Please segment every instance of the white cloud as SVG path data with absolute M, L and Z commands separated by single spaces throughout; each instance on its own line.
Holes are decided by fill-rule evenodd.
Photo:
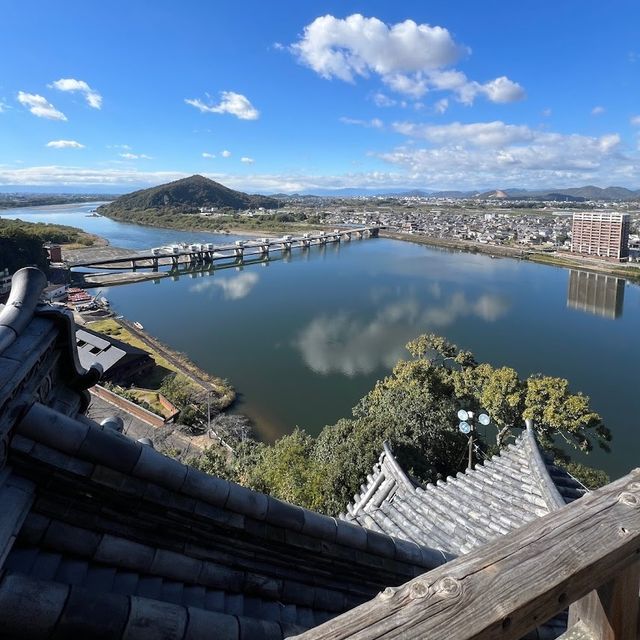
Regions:
M 637 115 L 630 118 L 630 124 L 633 126 L 640 126 L 640 115 Z
M 427 131 L 427 135 L 435 141 L 416 135 L 429 125 L 414 125 L 415 131 L 406 131 L 411 138 L 406 145 L 370 155 L 387 163 L 387 169 L 371 171 L 354 171 L 337 174 L 321 175 L 298 172 L 286 173 L 256 173 L 206 172 L 206 176 L 231 188 L 251 192 L 274 193 L 292 193 L 331 188 L 388 189 L 396 188 L 465 189 L 486 190 L 496 188 L 520 187 L 534 189 L 560 188 L 593 184 L 604 186 L 615 184 L 634 186 L 640 184 L 640 149 L 629 147 L 615 132 L 600 137 L 548 132 L 543 129 L 531 129 L 518 132 L 520 126 L 502 123 L 494 128 L 480 127 L 452 130 L 458 136 L 447 142 L 444 130 Z M 181 171 L 143 171 L 135 163 L 123 162 L 118 167 L 40 166 L 8 165 L 0 166 L 0 185 L 76 186 L 115 187 L 122 191 L 165 183 L 189 175 Z M 473 141 L 464 139 L 465 133 L 473 137 Z
M 54 88 L 61 91 L 70 92 L 78 92 L 82 93 L 88 105 L 93 108 L 97 109 L 101 109 L 102 103 L 102 96 L 96 91 L 92 89 L 85 81 L 69 78 L 62 78 L 48 85 L 50 88 Z
M 347 117 L 340 117 L 339 121 L 344 124 L 362 126 L 368 128 L 382 129 L 384 125 L 383 121 L 378 118 L 373 118 L 369 120 L 354 119 Z
M 489 123 L 453 124 L 440 126 L 396 123 L 393 129 L 414 139 L 423 138 L 432 144 L 426 148 L 417 148 L 415 144 L 401 146 L 388 153 L 376 154 L 380 158 L 403 169 L 411 177 L 438 188 L 485 188 L 498 182 L 502 185 L 535 188 L 549 188 L 599 183 L 603 185 L 621 183 L 637 184 L 640 179 L 637 157 L 623 153 L 620 135 L 616 133 L 595 137 L 576 134 L 563 134 L 534 129 L 521 125 L 509 125 L 499 121 Z
M 74 149 L 80 149 L 86 146 L 74 140 L 54 140 L 47 143 L 46 146 L 50 148 L 65 149 L 73 148 Z
M 458 100 L 464 104 L 471 105 L 478 95 L 483 95 L 493 103 L 506 103 L 518 101 L 524 99 L 525 95 L 524 89 L 517 83 L 504 76 L 482 84 L 475 81 L 470 81 L 464 73 L 456 70 L 443 70 L 430 73 L 430 87 L 440 90 L 446 90 L 454 92 Z
M 230 151 L 225 149 L 220 152 L 220 155 L 224 158 L 229 158 L 232 154 Z
M 389 26 L 376 18 L 366 18 L 358 13 L 342 19 L 327 15 L 318 18 L 305 27 L 303 37 L 291 47 L 302 63 L 308 66 L 325 78 L 336 77 L 351 83 L 356 76 L 365 76 L 372 72 L 384 77 L 398 73 L 417 72 L 449 65 L 458 60 L 468 50 L 454 42 L 447 29 L 426 24 L 418 24 L 411 20 Z
M 617 148 L 621 141 L 621 137 L 617 134 L 609 134 L 601 136 L 598 140 L 599 147 L 604 153 L 608 153 L 613 150 Z
M 497 103 L 508 103 L 522 100 L 525 96 L 523 88 L 517 83 L 511 80 L 505 76 L 501 76 L 491 81 L 479 86 L 479 91 L 485 94 L 490 101 Z
M 66 121 L 67 117 L 63 113 L 58 110 L 42 96 L 35 94 L 26 93 L 22 91 L 19 91 L 17 97 L 18 102 L 27 108 L 34 116 L 50 119 Z
M 517 142 L 532 140 L 535 133 L 525 125 L 510 125 L 500 121 L 489 122 L 464 124 L 457 122 L 444 125 L 428 125 L 403 122 L 395 122 L 392 126 L 395 131 L 412 138 L 423 138 L 435 144 L 462 144 L 467 143 L 475 146 L 492 147 L 498 147 Z
M 595 106 L 591 111 L 591 115 L 596 116 L 601 115 L 605 113 L 605 108 L 602 106 Z
M 240 162 L 244 163 L 245 164 L 254 164 L 255 160 L 253 158 L 244 156 L 240 158 Z
M 381 92 L 376 92 L 372 97 L 373 102 L 379 107 L 391 107 L 396 105 L 397 101 L 391 98 L 385 94 Z
M 185 99 L 186 103 L 198 109 L 204 113 L 228 113 L 244 120 L 255 120 L 259 118 L 259 112 L 244 95 L 230 91 L 223 91 L 221 94 L 221 101 L 217 104 L 206 104 L 202 99 Z
M 290 49 L 301 63 L 309 67 L 325 79 L 337 78 L 352 83 L 359 77 L 378 76 L 386 86 L 396 92 L 418 99 L 431 89 L 453 91 L 461 102 L 470 105 L 479 94 L 493 102 L 504 103 L 524 99 L 525 93 L 521 86 L 504 75 L 482 84 L 468 79 L 462 72 L 449 68 L 462 57 L 470 53 L 470 49 L 457 43 L 446 28 L 417 23 L 410 20 L 388 26 L 376 17 L 366 18 L 358 13 L 342 19 L 329 15 L 321 16 L 305 27 L 303 36 Z M 392 106 L 381 92 L 374 94 L 373 101 L 380 106 Z
M 119 156 L 127 160 L 134 160 L 141 159 L 150 160 L 153 158 L 152 157 L 145 154 L 140 154 L 128 152 L 124 152 L 126 153 L 120 153 Z
M 109 149 L 122 149 L 126 151 L 133 149 L 130 145 L 126 144 L 115 144 L 113 145 L 107 145 L 108 150 Z
M 434 108 L 435 112 L 439 114 L 444 114 L 448 108 L 449 104 L 449 100 L 446 98 L 442 98 L 435 103 Z
M 550 117 L 552 114 L 552 109 L 550 108 L 546 108 L 542 111 L 542 115 L 545 117 Z
M 10 106 L 2 99 L 0 99 L 0 113 L 2 113 L 10 109 Z
M 204 152 L 201 154 L 203 158 L 212 159 L 216 157 L 216 155 L 211 153 L 205 152 Z

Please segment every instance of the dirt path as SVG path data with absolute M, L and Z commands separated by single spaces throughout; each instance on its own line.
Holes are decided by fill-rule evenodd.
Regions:
M 123 318 L 114 320 L 138 338 L 142 342 L 151 349 L 157 352 L 175 367 L 179 370 L 184 371 L 187 376 L 191 378 L 202 387 L 207 390 L 217 394 L 220 392 L 219 388 L 210 380 L 206 374 L 198 369 L 193 363 L 187 362 L 185 358 L 178 356 L 170 349 L 151 336 L 134 326 L 134 324 Z

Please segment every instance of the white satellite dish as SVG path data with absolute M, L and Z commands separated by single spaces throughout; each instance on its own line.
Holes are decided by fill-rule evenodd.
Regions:
M 459 429 L 461 433 L 465 434 L 469 434 L 470 433 L 472 429 L 470 424 L 465 421 L 462 421 L 459 425 Z
M 468 412 L 464 409 L 460 409 L 457 414 L 457 416 L 460 420 L 464 422 L 468 420 L 469 416 Z
M 490 424 L 490 416 L 484 413 L 481 413 L 478 417 L 478 421 L 484 426 L 486 426 Z

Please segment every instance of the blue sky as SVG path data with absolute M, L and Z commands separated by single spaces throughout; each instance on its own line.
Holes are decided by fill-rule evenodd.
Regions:
M 513 2 L 495 1 L 336 2 L 262 1 L 216 2 L 155 0 L 151 2 L 113 0 L 108 2 L 8 0 L 0 8 L 0 190 L 59 187 L 60 191 L 126 191 L 198 172 L 247 192 L 310 191 L 321 188 L 429 189 L 550 188 L 595 184 L 640 188 L 640 6 L 636 1 L 545 0 Z

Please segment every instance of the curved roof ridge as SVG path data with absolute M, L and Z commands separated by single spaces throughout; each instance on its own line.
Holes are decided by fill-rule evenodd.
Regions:
M 393 454 L 389 443 L 383 442 L 383 450 L 378 461 L 374 466 L 366 484 L 361 485 L 361 491 L 355 494 L 352 500 L 347 506 L 348 518 L 353 518 L 363 511 L 374 498 L 385 481 L 391 481 L 392 486 L 385 488 L 385 495 L 393 494 L 398 485 L 411 491 L 415 490 L 415 485 L 403 470 Z
M 547 504 L 550 511 L 556 510 L 566 505 L 566 501 L 562 496 L 550 475 L 548 468 L 538 444 L 533 427 L 533 422 L 530 420 L 526 420 L 526 427 L 521 436 L 520 436 L 528 451 L 529 455 L 528 457 L 529 465 L 533 475 L 537 481 L 543 498 Z
M 384 462 L 385 466 L 393 476 L 398 483 L 403 485 L 406 489 L 413 490 L 415 489 L 415 485 L 404 471 L 393 454 L 390 445 L 384 441 L 383 446 L 385 457 Z
M 4 351 L 17 339 L 33 317 L 40 295 L 47 284 L 47 280 L 42 271 L 34 267 L 27 267 L 19 270 L 13 275 L 10 293 L 6 305 L 0 305 L 0 354 Z

